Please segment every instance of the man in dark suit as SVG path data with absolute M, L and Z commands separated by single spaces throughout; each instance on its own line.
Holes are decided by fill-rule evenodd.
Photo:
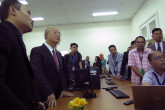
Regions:
M 46 42 L 41 46 L 33 48 L 31 52 L 30 58 L 30 62 L 32 66 L 36 81 L 37 84 L 36 85 L 38 97 L 39 97 L 41 101 L 46 102 L 47 102 L 49 108 L 50 107 L 56 106 L 56 99 L 60 97 L 67 96 L 73 96 L 73 94 L 71 94 L 65 91 L 66 87 L 66 81 L 63 65 L 61 53 L 55 49 L 57 45 L 60 41 L 60 32 L 57 28 L 53 27 L 48 27 L 45 31 L 45 38 Z
M 125 53 L 124 51 L 123 60 L 122 58 L 122 63 L 120 75 L 121 75 L 119 79 L 121 80 L 125 80 L 126 79 L 130 80 L 131 76 L 131 69 L 132 68 L 128 67 L 128 57 L 129 51 L 128 49 Z M 136 47 L 136 43 L 137 42 L 133 41 L 131 43 L 131 49 L 130 50 L 135 48 Z
M 5 0 L 1 3 L 0 10 L 0 18 L 2 23 L 0 23 L 0 109 L 3 110 L 31 110 L 35 109 L 33 104 L 35 95 L 34 96 L 33 78 L 34 78 L 33 74 L 32 69 L 28 60 L 24 43 L 22 39 L 22 34 L 32 31 L 33 26 L 33 22 L 30 17 L 30 11 L 23 5 L 16 0 Z
M 161 29 L 159 28 L 154 28 L 152 31 L 152 37 L 155 41 L 156 42 L 148 46 L 149 49 L 150 47 L 153 51 L 158 50 L 162 52 L 163 52 L 164 56 L 165 54 L 165 42 L 161 39 L 163 39 L 163 34 Z
M 88 57 L 87 55 L 85 60 L 82 60 L 82 66 L 83 68 L 87 68 L 87 66 L 90 66 L 89 55 Z

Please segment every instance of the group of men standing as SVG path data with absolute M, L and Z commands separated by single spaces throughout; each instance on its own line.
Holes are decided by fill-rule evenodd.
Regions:
M 74 79 L 73 71 L 76 69 L 81 69 L 84 64 L 81 63 L 82 58 L 81 54 L 77 51 L 78 45 L 73 42 L 70 46 L 71 52 L 62 57 L 61 53 L 57 50 L 57 46 L 61 39 L 60 30 L 55 27 L 48 27 L 45 31 L 45 43 L 38 47 L 34 47 L 31 51 L 30 62 L 29 61 L 26 54 L 26 48 L 22 39 L 22 34 L 32 31 L 34 21 L 30 17 L 30 11 L 23 5 L 16 0 L 5 0 L 1 3 L 0 10 L 0 17 L 1 21 L 0 26 L 0 108 L 4 110 L 33 110 L 34 108 L 43 110 L 47 107 L 45 106 L 52 107 L 56 105 L 56 99 L 60 97 L 67 96 L 72 96 L 74 95 L 66 91 L 67 79 L 66 77 L 69 70 L 70 75 L 70 79 Z M 130 66 L 132 70 L 132 74 L 131 81 L 135 83 L 140 84 L 142 77 L 145 77 L 143 74 L 145 73 L 146 78 L 142 81 L 146 84 L 150 84 L 153 82 L 148 78 L 155 76 L 155 79 L 154 80 L 161 84 L 164 84 L 164 79 L 160 76 L 164 75 L 165 69 L 165 58 L 163 53 L 165 53 L 165 44 L 162 40 L 163 37 L 161 29 L 157 28 L 153 31 L 153 38 L 156 42 L 148 47 L 150 48 L 144 48 L 145 44 L 145 39 L 141 36 L 137 37 L 135 41 L 137 47 L 129 52 L 128 61 L 128 66 Z M 116 52 L 116 47 L 113 45 L 108 48 L 111 53 L 108 58 L 109 58 L 110 69 L 114 77 L 120 75 L 120 69 L 122 62 L 122 54 Z M 154 75 L 151 75 L 146 73 L 150 69 L 149 63 L 153 66 L 153 70 L 149 72 Z M 160 50 L 151 53 L 151 49 L 154 50 Z M 149 53 L 151 54 L 148 56 Z
M 128 71 L 127 78 L 129 79 L 131 75 L 131 82 L 132 82 L 139 85 L 143 83 L 148 85 L 157 84 L 163 84 L 164 86 L 165 82 L 164 80 L 165 78 L 165 56 L 164 58 L 165 52 L 165 42 L 163 41 L 163 37 L 162 30 L 159 28 L 154 28 L 152 31 L 152 38 L 156 41 L 152 44 L 147 46 L 147 48 L 145 48 L 145 46 L 146 42 L 144 37 L 143 36 L 139 36 L 135 39 L 136 40 L 131 42 L 131 50 L 128 51 L 123 54 L 117 52 L 115 45 L 111 45 L 109 46 L 109 50 L 111 54 L 108 56 L 109 66 L 112 76 L 118 79 L 122 79 L 124 77 L 125 73 L 125 66 L 128 66 Z M 157 77 L 155 74 L 159 75 L 158 76 L 158 79 Z M 154 59 L 152 58 L 153 56 L 154 58 Z M 130 71 L 131 68 L 131 73 Z M 158 80 L 160 79 L 161 81 Z M 160 72 L 161 70 L 161 74 Z M 143 78 L 143 82 L 142 80 Z

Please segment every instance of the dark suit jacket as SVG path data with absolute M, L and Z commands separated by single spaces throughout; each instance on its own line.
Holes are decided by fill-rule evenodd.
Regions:
M 41 45 L 43 46 L 36 47 L 31 50 L 30 60 L 31 66 L 32 66 L 36 81 L 36 87 L 38 96 L 41 101 L 46 101 L 47 97 L 51 94 L 54 93 L 57 99 L 60 95 L 62 90 L 65 89 L 66 89 L 66 80 L 64 76 L 66 74 L 63 71 L 63 65 L 61 53 L 58 51 L 56 51 L 57 56 L 59 64 L 59 73 L 56 66 L 56 64 L 51 53 L 48 48 L 47 48 L 45 44 Z
M 85 68 L 85 60 L 82 60 L 82 67 Z M 90 61 L 88 61 L 88 66 L 90 66 Z
M 26 54 L 24 47 L 24 44 L 22 40 L 22 35 L 17 29 L 14 25 L 8 22 L 2 22 L 4 23 L 0 23 L 0 109 L 5 110 L 32 110 L 33 108 L 32 102 L 34 94 L 32 81 L 33 79 L 33 75 L 31 67 L 27 57 Z
M 152 49 L 152 51 L 155 51 L 156 50 L 155 43 L 152 44 L 146 47 Z M 163 40 L 163 53 L 165 56 L 165 42 Z
M 128 51 L 124 52 L 124 53 L 122 61 L 121 69 L 120 73 L 123 77 L 125 72 L 125 67 L 128 63 L 128 57 L 129 51 Z M 131 69 L 132 68 L 128 67 L 128 79 L 132 78 L 131 77 Z

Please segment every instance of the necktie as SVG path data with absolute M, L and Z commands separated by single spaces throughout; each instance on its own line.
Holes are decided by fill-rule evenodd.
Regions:
M 161 48 L 159 42 L 158 44 L 158 49 L 157 50 L 161 51 Z
M 56 66 L 58 70 L 59 73 L 59 67 L 57 57 L 55 51 L 53 49 L 52 53 L 53 51 L 53 57 L 56 64 Z

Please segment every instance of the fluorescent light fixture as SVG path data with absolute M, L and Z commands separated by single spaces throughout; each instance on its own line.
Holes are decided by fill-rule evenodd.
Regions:
M 29 4 L 24 0 L 19 0 L 19 2 L 25 5 Z M 1 1 L 0 4 L 1 6 Z
M 99 16 L 112 15 L 117 15 L 119 13 L 116 11 L 112 11 L 110 12 L 101 12 L 93 13 L 93 16 Z
M 29 4 L 27 3 L 26 0 L 19 0 L 19 2 L 25 5 Z
M 34 21 L 40 21 L 45 19 L 42 17 L 35 17 L 31 19 Z

